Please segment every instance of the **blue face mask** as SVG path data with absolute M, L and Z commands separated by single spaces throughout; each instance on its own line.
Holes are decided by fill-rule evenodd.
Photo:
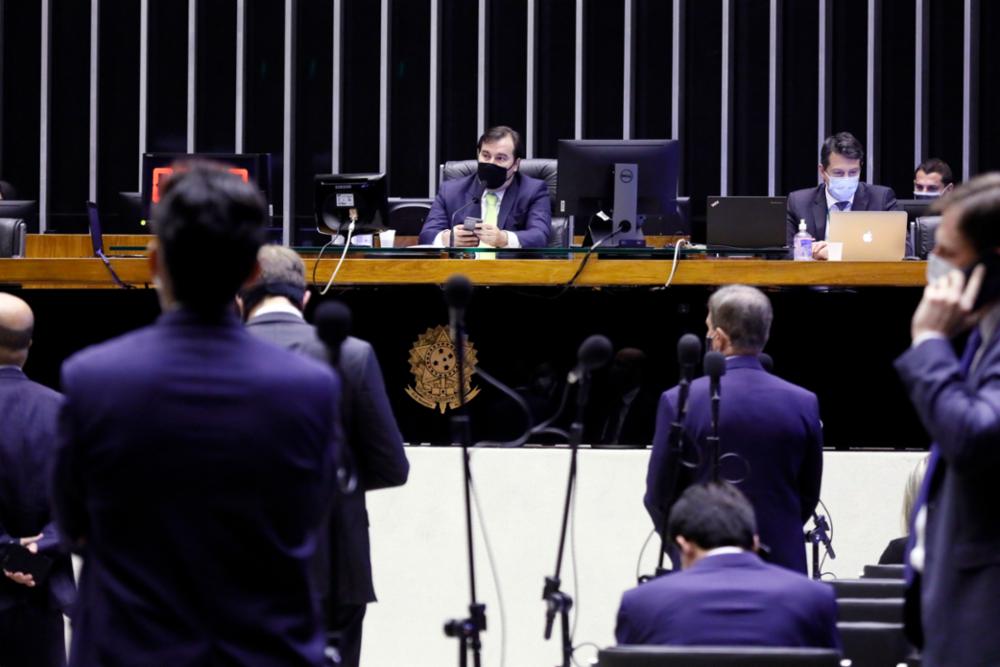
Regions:
M 828 191 L 833 198 L 838 201 L 850 201 L 854 195 L 859 185 L 859 177 L 834 177 L 830 176 L 827 187 Z

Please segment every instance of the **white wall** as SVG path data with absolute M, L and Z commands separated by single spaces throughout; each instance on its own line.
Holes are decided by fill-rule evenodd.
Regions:
M 459 449 L 412 447 L 407 450 L 412 468 L 407 486 L 368 494 L 376 590 L 381 602 L 368 607 L 362 664 L 368 667 L 440 667 L 457 663 L 457 641 L 442 634 L 445 619 L 466 617 L 469 597 L 464 532 L 461 455 Z M 473 470 L 489 537 L 495 554 L 506 619 L 506 666 L 517 667 L 559 664 L 558 628 L 550 642 L 543 641 L 544 607 L 541 596 L 544 577 L 553 573 L 569 457 L 568 449 L 493 450 L 474 452 Z M 615 615 L 622 591 L 634 585 L 637 559 L 652 526 L 641 503 L 649 450 L 584 450 L 580 452 L 576 544 L 580 589 L 574 590 L 569 549 L 563 571 L 563 589 L 574 597 L 579 615 L 575 643 L 592 642 L 602 646 L 613 643 Z M 840 577 L 857 577 L 865 564 L 875 562 L 887 542 L 901 533 L 899 514 L 905 477 L 923 454 L 888 452 L 827 452 L 822 496 L 833 517 L 837 561 L 828 561 L 824 569 Z M 500 666 L 502 636 L 500 607 L 481 538 L 476 553 L 478 597 L 487 604 L 488 630 L 483 636 L 484 666 Z M 652 572 L 656 556 L 655 541 L 644 552 L 641 572 Z M 588 646 L 576 654 L 582 665 L 597 652 Z

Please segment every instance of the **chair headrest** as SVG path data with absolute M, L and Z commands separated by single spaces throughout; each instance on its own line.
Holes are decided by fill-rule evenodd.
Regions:
M 555 204 L 558 176 L 558 163 L 556 159 L 537 158 L 533 159 L 521 159 L 519 170 L 523 175 L 545 181 L 549 191 L 551 202 Z M 441 180 L 446 181 L 469 176 L 477 172 L 477 160 L 462 160 L 444 162 Z

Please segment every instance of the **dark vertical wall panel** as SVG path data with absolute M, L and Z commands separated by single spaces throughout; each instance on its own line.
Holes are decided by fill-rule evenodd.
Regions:
M 1 169 L 0 175 L 17 189 L 18 196 L 25 199 L 37 199 L 39 191 L 39 168 L 40 36 L 41 14 L 39 2 L 8 2 L 2 2 L 4 32 L 0 45 L 3 50 L 3 106 L 2 129 L 3 133 Z
M 343 0 L 343 92 L 341 166 L 343 172 L 379 172 L 379 156 L 380 54 L 380 3 L 372 0 Z
M 731 100 L 730 116 L 731 138 L 729 159 L 731 176 L 729 195 L 752 195 L 766 193 L 769 146 L 768 132 L 769 58 L 768 45 L 770 0 L 738 0 L 732 3 L 732 67 L 730 80 Z
M 272 201 L 275 225 L 280 226 L 280 216 L 283 204 L 282 179 L 284 67 L 284 0 L 255 0 L 247 3 L 246 10 L 245 110 L 244 140 L 244 152 L 272 153 Z
M 951 167 L 956 178 L 966 181 L 967 175 L 962 173 L 962 105 L 963 41 L 963 3 L 952 0 L 926 0 L 930 5 L 929 42 L 927 46 L 927 66 L 930 71 L 927 129 L 926 157 L 937 157 L 946 161 Z M 983 24 L 983 35 L 991 34 Z
M 527 5 L 526 0 L 505 0 L 501 1 L 488 2 L 487 77 L 486 93 L 487 97 L 486 123 L 488 127 L 501 124 L 510 126 L 519 131 L 524 131 L 526 115 L 526 89 Z
M 148 93 L 147 150 L 151 152 L 185 152 L 187 141 L 187 109 L 188 3 L 177 0 L 149 0 L 148 67 Z
M 1000 3 L 988 1 L 980 3 L 980 9 L 979 94 L 980 103 L 978 125 L 972 129 L 973 140 L 979 138 L 979 168 L 982 172 L 1000 169 L 1000 132 L 997 127 L 997 120 L 1000 116 L 1000 95 L 996 91 L 996 84 L 1000 79 L 1000 40 L 995 39 L 1000 26 Z
M 635 55 L 633 63 L 634 82 L 633 125 L 633 137 L 637 139 L 648 138 L 671 138 L 671 106 L 672 38 L 673 22 L 672 3 L 665 0 L 633 0 L 636 14 L 633 36 Z
M 49 182 L 48 214 L 48 227 L 50 231 L 81 232 L 86 231 L 86 212 L 85 205 L 89 192 L 89 92 L 90 70 L 90 3 L 79 0 L 51 0 L 51 35 L 60 37 L 50 42 L 50 69 L 49 118 L 59 120 L 49 124 L 48 175 Z
M 391 139 L 388 170 L 390 177 L 389 188 L 397 196 L 422 197 L 427 195 L 427 167 L 429 151 L 427 128 L 429 124 L 429 98 L 430 0 L 409 0 L 395 3 L 391 18 L 391 63 L 389 74 L 391 92 L 389 114 Z
M 721 65 L 722 4 L 720 0 L 686 1 L 685 50 L 684 58 L 686 90 L 682 97 L 685 120 L 682 139 L 685 146 L 682 168 L 685 173 L 686 194 L 691 197 L 692 231 L 695 236 L 703 238 L 703 221 L 706 196 L 719 194 L 721 154 Z
M 119 191 L 139 191 L 138 175 L 139 165 L 139 96 L 140 6 L 133 0 L 101 0 L 99 8 L 98 81 L 98 203 L 102 211 L 118 213 Z
M 867 91 L 867 0 L 833 0 L 831 16 L 832 26 L 832 59 L 828 74 L 831 78 L 830 133 L 845 131 L 851 132 L 860 142 L 865 143 L 867 130 L 866 109 Z
M 299 227 L 314 227 L 313 220 L 314 199 L 313 176 L 319 173 L 330 173 L 331 162 L 332 130 L 332 59 L 333 13 L 331 3 L 299 2 L 297 21 L 295 93 L 294 105 L 295 178 L 293 182 L 296 222 Z
M 623 31 L 625 26 L 623 3 L 619 0 L 584 0 L 584 25 L 583 130 L 584 138 L 622 138 L 622 116 L 624 49 Z
M 877 111 L 880 117 L 880 130 L 877 134 L 881 139 L 877 157 L 878 183 L 892 187 L 900 197 L 909 197 L 912 190 L 914 128 L 915 26 L 915 0 L 882 0 L 882 19 L 880 32 L 882 72 Z
M 536 81 L 535 128 L 534 150 L 537 157 L 557 158 L 557 146 L 559 138 L 572 138 L 574 133 L 574 95 L 575 43 L 574 32 L 570 27 L 575 25 L 575 0 L 542 0 L 537 3 Z
M 202 0 L 197 7 L 197 59 L 196 82 L 195 147 L 198 152 L 233 152 L 235 144 L 236 50 L 236 0 Z
M 778 129 L 780 152 L 777 192 L 781 193 L 816 185 L 819 148 L 816 144 L 818 117 L 817 99 L 819 90 L 818 77 L 819 59 L 818 44 L 819 16 L 818 3 L 795 0 L 782 0 L 781 5 L 781 26 L 779 44 L 779 101 Z
M 475 158 L 475 146 L 477 137 L 477 93 L 478 3 L 473 0 L 440 0 L 439 7 L 440 14 L 439 33 L 441 42 L 439 53 L 439 97 L 438 154 L 440 161 Z

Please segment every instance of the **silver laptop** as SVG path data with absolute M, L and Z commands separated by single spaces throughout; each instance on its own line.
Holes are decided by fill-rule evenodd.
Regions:
M 830 215 L 826 238 L 828 242 L 843 242 L 842 260 L 847 261 L 901 261 L 905 254 L 905 244 L 907 228 L 907 215 L 905 211 L 832 211 Z

